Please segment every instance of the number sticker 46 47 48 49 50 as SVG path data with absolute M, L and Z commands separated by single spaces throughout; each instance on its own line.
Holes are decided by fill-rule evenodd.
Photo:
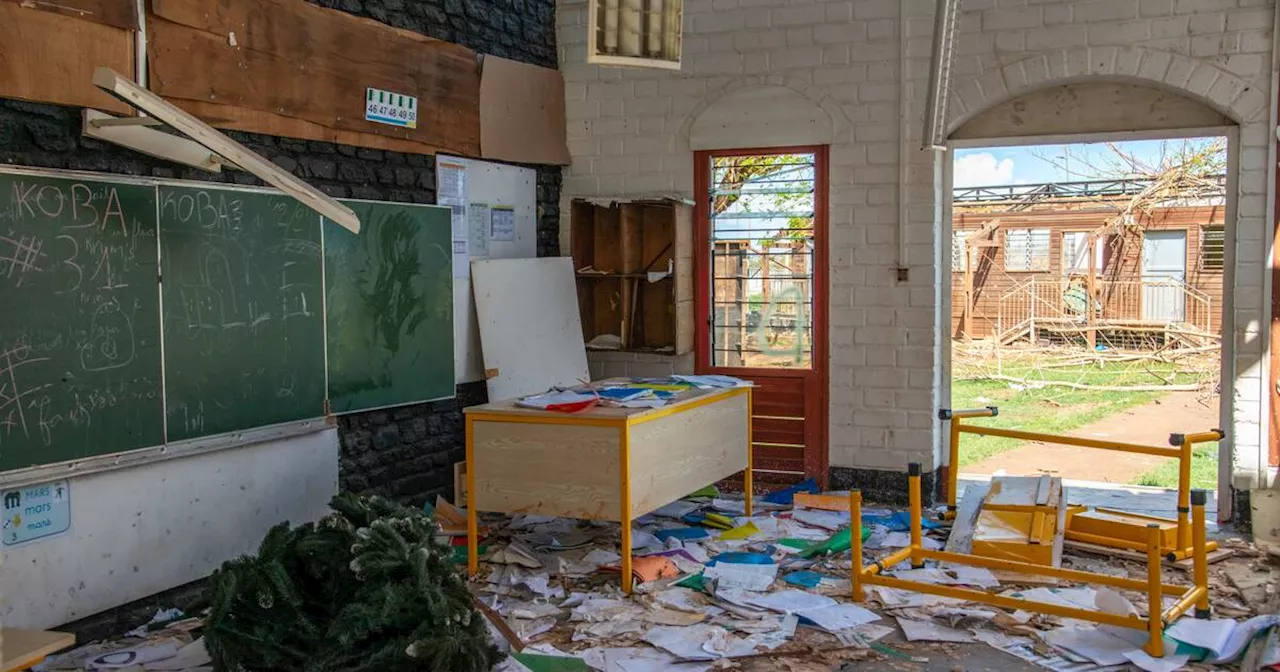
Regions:
M 417 128 L 418 101 L 416 97 L 372 88 L 367 88 L 365 106 L 366 104 L 365 119 L 369 121 L 408 128 Z

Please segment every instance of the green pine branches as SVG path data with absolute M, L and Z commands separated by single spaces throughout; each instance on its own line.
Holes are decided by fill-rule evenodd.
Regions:
M 498 659 L 482 616 L 473 609 L 472 598 L 462 577 L 450 562 L 450 549 L 435 541 L 435 525 L 422 513 L 377 497 L 363 498 L 344 492 L 330 502 L 335 512 L 317 523 L 290 529 L 286 522 L 274 527 L 263 540 L 257 555 L 227 562 L 210 577 L 205 596 L 211 606 L 205 629 L 206 643 L 218 672 L 409 672 L 487 672 Z

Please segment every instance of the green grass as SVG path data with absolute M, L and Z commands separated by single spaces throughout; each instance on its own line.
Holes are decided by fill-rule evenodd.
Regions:
M 1218 457 L 1218 444 L 1214 442 L 1197 446 L 1193 451 L 1191 463 L 1191 488 L 1216 491 L 1217 485 Z M 1136 485 L 1160 487 L 1170 489 L 1176 489 L 1178 484 L 1178 462 L 1170 459 L 1158 467 L 1135 478 L 1131 483 Z
M 952 407 L 958 409 L 997 405 L 1001 411 L 998 419 L 965 421 L 974 424 L 992 424 L 1005 428 L 1056 434 L 1066 433 L 1133 407 L 1148 403 L 1160 397 L 1160 392 L 1132 392 L 1072 389 L 1060 387 L 1025 387 L 1002 381 L 978 380 L 955 380 L 952 385 Z M 1001 373 L 1015 378 L 1070 382 L 1093 385 L 1149 385 L 1154 382 L 1150 372 L 1136 372 L 1128 367 L 1089 365 L 1068 368 L 1044 369 L 1022 364 L 1004 366 Z M 1014 448 L 1025 442 L 999 437 L 965 436 L 959 462 L 963 468 Z M 1161 373 L 1173 382 L 1187 382 L 1171 369 Z

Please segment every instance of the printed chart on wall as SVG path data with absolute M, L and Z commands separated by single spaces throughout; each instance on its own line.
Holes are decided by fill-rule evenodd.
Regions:
M 330 412 L 343 413 L 451 397 L 455 393 L 454 372 L 453 290 L 450 247 L 451 229 L 449 208 L 438 206 L 343 200 L 360 217 L 361 231 L 357 235 L 326 219 L 324 229 L 328 380 Z
M 161 370 L 154 187 L 20 174 L 0 174 L 0 335 L 0 471 L 158 445 L 165 439 L 160 387 Z
M 440 158 L 437 162 L 437 204 L 451 208 L 451 234 L 453 274 L 455 278 L 469 278 L 469 230 L 466 207 L 467 183 L 467 168 L 464 162 Z

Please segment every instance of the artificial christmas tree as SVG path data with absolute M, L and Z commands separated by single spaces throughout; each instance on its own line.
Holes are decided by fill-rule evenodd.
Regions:
M 211 607 L 204 631 L 208 648 L 218 672 L 340 672 L 488 672 L 500 657 L 459 571 L 452 566 L 450 549 L 435 540 L 435 524 L 421 512 L 375 497 L 366 499 L 344 492 L 330 502 L 335 512 L 318 523 L 291 528 L 284 522 L 266 535 L 257 555 L 227 562 L 211 576 L 205 593 Z

